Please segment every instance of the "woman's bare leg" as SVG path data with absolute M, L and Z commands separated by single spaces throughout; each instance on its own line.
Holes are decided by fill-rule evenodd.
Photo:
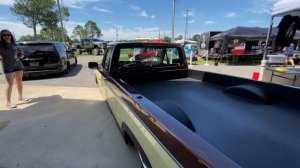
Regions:
M 18 99 L 21 100 L 23 99 L 23 83 L 22 85 L 23 72 L 21 69 L 20 71 L 16 71 L 15 74 L 16 81 L 17 85 L 18 95 L 19 95 Z
M 15 73 L 13 72 L 11 73 L 5 73 L 5 77 L 7 82 L 6 95 L 7 106 L 8 105 L 10 105 L 11 101 L 12 89 L 14 81 Z
M 289 57 L 289 61 L 292 65 L 293 66 L 294 66 L 294 62 L 293 57 Z
M 284 59 L 286 67 L 288 64 L 288 57 Z

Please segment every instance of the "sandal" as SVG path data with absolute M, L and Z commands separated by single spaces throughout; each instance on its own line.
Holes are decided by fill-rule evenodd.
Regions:
M 9 109 L 13 109 L 18 107 L 16 105 L 11 103 L 7 103 L 6 105 Z
M 19 98 L 18 101 L 23 102 L 28 102 L 29 100 L 30 99 L 23 98 Z

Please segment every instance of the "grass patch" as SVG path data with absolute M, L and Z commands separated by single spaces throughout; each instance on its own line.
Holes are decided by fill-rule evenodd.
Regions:
M 192 64 L 195 65 L 202 65 L 206 64 L 206 60 L 202 58 L 200 59 L 196 60 L 198 61 L 193 61 Z M 212 60 L 208 60 L 207 64 L 208 63 L 210 65 L 214 65 L 214 61 Z M 190 63 L 189 58 L 187 61 L 189 65 Z
M 87 52 L 82 52 L 82 54 L 75 54 L 78 56 L 93 56 Z

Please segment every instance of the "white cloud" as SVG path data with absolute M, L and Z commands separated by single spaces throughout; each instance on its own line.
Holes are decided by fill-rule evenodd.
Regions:
M 146 10 L 141 9 L 140 7 L 132 4 L 128 6 L 130 7 L 129 8 L 134 11 L 138 13 L 138 16 L 144 17 L 148 18 L 155 19 L 155 15 L 149 15 Z
M 248 23 L 253 24 L 257 24 L 262 22 L 258 20 L 257 20 L 249 20 Z
M 129 5 L 129 8 L 133 10 L 138 12 L 139 11 L 141 10 L 140 7 L 139 7 L 135 5 Z
M 72 26 L 76 27 L 74 26 L 81 25 L 82 26 L 86 23 L 82 22 L 68 21 L 63 23 L 65 24 L 64 25 Z
M 118 29 L 118 39 L 121 40 L 128 40 L 136 38 L 155 38 L 159 36 L 159 30 L 161 35 L 162 37 L 164 32 L 166 36 L 170 36 L 171 32 L 169 30 L 167 31 L 160 30 L 160 28 L 156 27 L 150 27 L 146 28 L 140 27 L 136 27 L 132 29 L 127 29 L 121 28 L 123 29 Z M 102 31 L 103 35 L 102 39 L 107 40 L 116 40 L 116 29 L 105 29 L 103 30 Z
M 190 10 L 189 10 L 187 14 L 186 10 L 184 13 L 183 11 L 183 17 L 186 17 L 188 13 L 188 16 L 194 16 L 194 12 Z
M 144 17 L 148 17 L 148 15 L 146 11 L 140 11 L 142 12 L 138 15 Z
M 162 37 L 164 33 L 166 36 L 170 36 L 171 32 L 168 30 L 162 30 L 161 31 L 159 27 L 137 27 L 130 29 L 122 27 L 124 26 L 118 25 L 111 26 L 116 28 L 107 29 L 102 29 L 102 33 L 103 35 L 102 39 L 107 40 L 115 40 L 116 38 L 116 30 L 117 27 L 118 35 L 118 39 L 128 40 L 136 38 L 153 38 L 158 37 L 160 30 L 160 34 Z M 33 29 L 26 27 L 23 23 L 19 22 L 16 22 L 8 21 L 2 18 L 0 18 L 0 29 L 7 29 L 14 33 L 16 37 L 16 39 L 18 39 L 22 36 L 27 35 L 33 35 Z M 73 36 L 72 32 L 75 26 L 78 25 L 84 26 L 82 25 L 86 24 L 82 22 L 68 21 L 69 22 L 64 22 L 64 26 L 67 31 L 69 36 Z M 41 27 L 38 27 L 38 34 L 41 29 Z
M 97 7 L 93 7 L 93 9 L 102 13 L 113 13 L 113 12 L 107 9 Z
M 215 24 L 216 22 L 211 20 L 207 20 L 206 22 L 205 20 L 205 24 Z
M 230 18 L 235 17 L 237 15 L 236 12 L 229 12 L 231 13 L 227 13 L 225 17 Z
M 194 19 L 193 19 L 191 20 L 190 20 L 187 22 L 191 24 L 196 22 L 195 21 Z
M 23 23 L 19 22 L 15 22 L 9 21 L 2 19 L 0 19 L 0 29 L 7 29 L 9 30 L 14 34 L 16 39 L 17 39 L 24 35 L 33 35 L 33 29 L 26 27 Z M 39 25 L 37 28 L 38 33 L 41 29 L 41 28 Z
M 259 14 L 270 13 L 270 10 L 273 4 L 279 0 L 255 0 L 251 1 L 252 3 L 252 8 L 248 9 L 247 10 L 247 11 L 255 14 Z
M 14 0 L 1 0 L 0 3 L 0 5 L 13 5 L 14 4 Z
M 84 4 L 87 3 L 93 3 L 98 2 L 111 1 L 109 0 L 60 0 L 61 4 L 63 5 L 71 8 L 82 9 L 84 8 Z

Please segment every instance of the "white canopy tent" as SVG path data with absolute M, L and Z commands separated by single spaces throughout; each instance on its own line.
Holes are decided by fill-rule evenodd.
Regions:
M 271 9 L 271 14 L 273 17 L 276 16 L 282 16 L 287 15 L 300 16 L 300 0 L 278 0 L 273 6 L 272 11 Z
M 278 0 L 273 6 L 271 10 L 271 17 L 269 29 L 266 41 L 267 42 L 269 41 L 272 29 L 274 16 L 275 17 L 278 16 L 284 16 L 289 15 L 296 16 L 300 16 L 300 0 Z M 266 60 L 268 52 L 267 47 L 267 45 L 266 44 L 264 51 L 263 59 L 261 63 L 260 73 L 259 78 L 259 80 L 262 80 L 264 72 L 266 68 L 266 66 L 267 60 Z

